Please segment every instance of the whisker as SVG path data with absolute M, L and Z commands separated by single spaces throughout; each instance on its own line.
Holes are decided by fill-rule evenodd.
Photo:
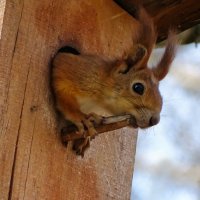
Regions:
M 170 117 L 168 114 L 161 114 L 160 116 L 165 118 Z
M 142 133 L 146 135 L 148 134 L 148 129 L 141 129 Z
M 182 98 L 175 97 L 173 98 L 165 99 L 167 98 L 163 99 L 163 103 L 173 102 L 182 101 Z
M 151 126 L 151 130 L 150 128 L 151 132 L 153 132 L 154 137 L 156 135 L 155 126 L 153 126 L 152 128 Z

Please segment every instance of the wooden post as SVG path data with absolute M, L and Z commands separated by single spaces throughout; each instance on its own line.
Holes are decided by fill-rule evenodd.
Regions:
M 67 148 L 61 145 L 58 127 L 49 84 L 50 80 L 50 63 L 57 50 L 65 45 L 71 45 L 83 53 L 96 54 L 112 59 L 120 57 L 124 51 L 131 47 L 132 26 L 136 23 L 134 19 L 112 1 L 104 0 L 76 0 L 43 0 L 39 1 L 31 0 L 7 0 L 2 3 L 5 7 L 5 12 L 1 11 L 0 20 L 3 15 L 3 21 L 0 45 L 0 200 L 8 199 L 67 200 L 121 199 L 126 200 L 130 199 L 130 195 L 136 140 L 137 135 L 135 130 L 126 128 L 116 131 L 110 134 L 102 134 L 92 141 L 91 146 L 84 158 L 78 157 L 71 151 L 70 144 Z

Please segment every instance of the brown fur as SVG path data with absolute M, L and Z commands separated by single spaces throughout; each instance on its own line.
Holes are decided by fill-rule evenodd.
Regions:
M 151 70 L 146 66 L 156 40 L 156 32 L 152 20 L 142 7 L 141 7 L 138 15 L 139 25 L 137 37 L 137 43 L 133 44 L 133 47 L 127 55 L 125 55 L 123 59 L 112 62 L 105 61 L 99 57 L 91 55 L 75 55 L 68 53 L 58 53 L 53 62 L 53 86 L 56 98 L 58 109 L 63 113 L 65 118 L 76 124 L 80 132 L 83 132 L 85 127 L 90 130 L 91 128 L 91 135 L 94 130 L 88 117 L 91 113 L 95 113 L 99 115 L 103 113 L 112 114 L 131 114 L 135 117 L 138 127 L 145 128 L 157 124 L 162 106 L 162 99 L 158 89 L 159 81 L 163 79 L 166 75 L 168 73 L 169 67 L 174 57 L 176 44 L 174 33 L 170 31 L 170 33 L 165 52 L 161 60 L 157 66 Z M 140 95 L 132 90 L 133 83 L 142 83 L 145 89 L 143 95 Z M 79 154 L 84 148 L 84 146 L 88 145 L 88 139 L 87 142 L 79 148 Z

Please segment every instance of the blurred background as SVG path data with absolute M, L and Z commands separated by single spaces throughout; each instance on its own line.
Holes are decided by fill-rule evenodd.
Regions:
M 161 93 L 163 97 L 163 108 L 159 125 L 146 130 L 140 130 L 138 136 L 134 175 L 133 178 L 131 200 L 200 200 L 200 26 L 196 26 L 180 35 L 180 40 L 184 45 L 179 46 L 177 55 L 170 72 L 168 76 L 161 82 L 160 87 Z M 150 60 L 150 65 L 155 65 L 159 60 L 163 52 L 162 44 L 158 48 L 154 50 L 153 54 Z

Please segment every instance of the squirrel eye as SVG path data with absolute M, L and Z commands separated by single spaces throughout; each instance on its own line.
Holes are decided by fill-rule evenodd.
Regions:
M 140 95 L 143 95 L 144 91 L 144 85 L 140 83 L 135 83 L 134 85 L 133 83 L 132 89 L 137 93 Z

